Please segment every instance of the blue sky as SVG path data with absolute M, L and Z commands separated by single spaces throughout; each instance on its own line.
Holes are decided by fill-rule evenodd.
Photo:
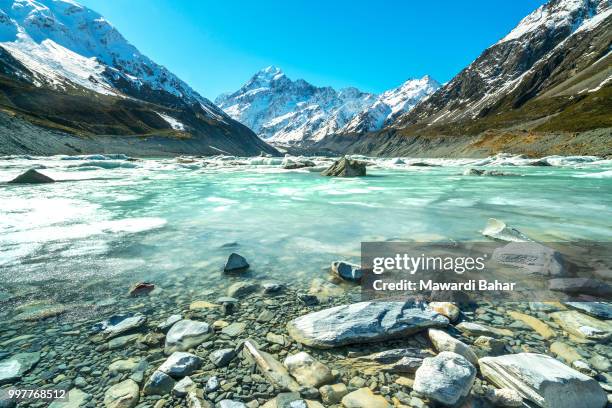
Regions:
M 316 85 L 330 85 L 336 87 L 355 86 L 365 91 L 380 92 L 398 85 L 407 79 L 428 74 L 441 82 L 446 82 L 472 61 L 486 48 L 500 39 L 526 15 L 542 4 L 544 0 L 507 1 L 503 0 L 436 1 L 398 0 L 393 1 L 329 0 L 252 1 L 150 0 L 79 0 L 83 4 L 104 15 L 130 42 L 155 61 L 167 67 L 206 97 L 213 99 L 221 92 L 235 91 L 258 70 L 269 65 L 277 65 L 292 79 L 302 78 Z

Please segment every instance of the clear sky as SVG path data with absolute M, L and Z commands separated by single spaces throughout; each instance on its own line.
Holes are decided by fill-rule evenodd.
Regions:
M 78 0 L 82 4 L 102 14 L 133 44 L 156 62 L 165 66 L 206 97 L 214 99 L 219 93 L 236 90 L 258 70 L 269 65 L 279 66 L 291 79 L 302 78 L 318 86 L 330 85 L 336 87 L 354 86 L 363 90 L 377 93 L 396 86 L 408 79 L 428 74 L 441 82 L 446 82 L 478 56 L 484 49 L 498 41 L 526 15 L 542 4 L 545 0 L 521 0 L 517 1 L 495 0 L 436 1 L 406 0 L 371 1 L 353 0 L 240 0 Z

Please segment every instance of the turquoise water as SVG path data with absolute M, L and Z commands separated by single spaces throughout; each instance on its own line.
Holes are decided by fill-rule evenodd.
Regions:
M 0 182 L 8 181 L 32 166 L 57 180 L 69 181 L 44 185 L 0 185 L 0 281 L 8 287 L 24 285 L 55 289 L 59 281 L 66 295 L 78 296 L 86 283 L 101 282 L 174 279 L 185 271 L 201 273 L 202 279 L 218 277 L 224 261 L 231 251 L 244 255 L 252 265 L 252 275 L 288 281 L 326 275 L 325 269 L 333 259 L 359 260 L 360 242 L 376 240 L 430 241 L 447 240 L 484 240 L 480 233 L 489 218 L 498 218 L 538 240 L 612 240 L 612 161 L 593 158 L 549 158 L 550 167 L 527 166 L 532 161 L 507 155 L 481 160 L 427 160 L 440 167 L 417 167 L 387 159 L 371 159 L 367 177 L 346 179 L 322 177 L 317 172 L 329 164 L 329 159 L 317 158 L 314 170 L 282 170 L 281 159 L 197 158 L 180 163 L 173 159 L 127 161 L 123 158 L 87 157 L 70 160 L 62 157 L 0 159 Z M 506 176 L 465 176 L 464 170 L 473 167 L 503 171 Z

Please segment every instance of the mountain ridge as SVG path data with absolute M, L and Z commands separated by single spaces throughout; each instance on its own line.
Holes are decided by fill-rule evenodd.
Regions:
M 199 94 L 168 70 L 142 54 L 99 14 L 71 0 L 0 0 L 0 79 L 3 85 L 0 91 L 0 108 L 36 125 L 86 137 L 101 135 L 119 135 L 140 137 L 193 138 L 197 147 L 196 153 L 215 154 L 215 148 L 241 154 L 277 153 L 274 149 L 260 140 L 247 128 L 233 120 L 211 102 Z
M 440 85 L 429 76 L 408 80 L 399 86 L 378 95 L 361 91 L 353 86 L 336 90 L 330 86 L 320 87 L 313 85 L 302 79 L 291 80 L 278 67 L 270 66 L 257 72 L 240 88 L 235 92 L 220 94 L 214 102 L 225 111 L 228 115 L 251 128 L 261 137 L 274 143 L 303 144 L 314 143 L 326 137 L 358 130 L 377 130 L 394 117 L 412 108 L 423 98 L 435 91 Z
M 482 154 L 494 154 L 501 151 L 531 155 L 545 154 L 549 152 L 562 153 L 554 143 L 566 145 L 568 154 L 612 155 L 612 56 L 610 52 L 612 40 L 612 13 L 609 0 L 551 0 L 521 20 L 514 29 L 496 43 L 484 50 L 481 55 L 437 91 L 422 101 L 412 110 L 399 116 L 392 124 L 377 132 L 344 134 L 342 138 L 322 140 L 314 148 L 365 154 L 369 151 L 384 155 L 418 154 L 429 147 L 455 146 L 463 152 L 478 151 Z M 593 142 L 590 147 L 584 135 L 593 135 Z

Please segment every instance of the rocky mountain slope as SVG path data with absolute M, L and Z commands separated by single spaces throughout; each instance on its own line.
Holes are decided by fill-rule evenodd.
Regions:
M 275 152 L 272 148 L 256 137 L 249 129 L 235 121 L 173 74 L 143 55 L 100 15 L 70 0 L 0 0 L 0 108 L 8 115 L 37 126 L 87 138 L 103 135 L 138 136 L 138 143 L 149 137 L 161 137 L 156 143 L 163 143 L 164 139 L 191 139 L 192 153 L 215 154 L 220 150 L 238 154 L 258 154 L 262 151 Z M 7 126 L 4 120 L 0 126 Z
M 475 150 L 487 145 L 488 153 L 506 149 L 527 154 L 546 153 L 544 145 L 530 150 L 530 143 L 549 139 L 550 149 L 556 149 L 555 140 L 573 145 L 572 138 L 583 132 L 600 135 L 612 142 L 612 97 L 612 58 L 609 51 L 612 38 L 612 12 L 609 0 L 552 0 L 526 17 L 506 36 L 483 52 L 479 57 L 444 86 L 410 111 L 399 116 L 392 125 L 378 133 L 363 134 L 343 139 L 342 148 L 361 152 L 374 149 L 380 154 L 394 154 L 401 151 L 416 153 L 421 149 L 440 144 L 451 145 L 461 138 L 461 147 L 469 138 Z M 570 151 L 594 154 L 612 154 L 612 145 L 593 143 L 593 149 L 589 151 L 588 146 L 581 145 Z M 333 149 L 339 148 L 338 140 L 327 140 L 320 144 Z M 559 135 L 558 139 L 550 138 L 554 134 Z
M 389 123 L 400 114 L 410 110 L 422 99 L 436 90 L 440 85 L 428 76 L 418 79 L 407 81 L 399 87 L 378 95 L 362 92 L 355 88 L 346 88 L 337 91 L 330 87 L 316 87 L 301 79 L 292 81 L 280 69 L 271 66 L 259 71 L 243 86 L 236 92 L 219 96 L 214 102 L 233 118 L 249 127 L 264 139 L 273 143 L 301 145 L 316 142 L 330 135 L 343 134 L 348 132 L 377 130 Z

